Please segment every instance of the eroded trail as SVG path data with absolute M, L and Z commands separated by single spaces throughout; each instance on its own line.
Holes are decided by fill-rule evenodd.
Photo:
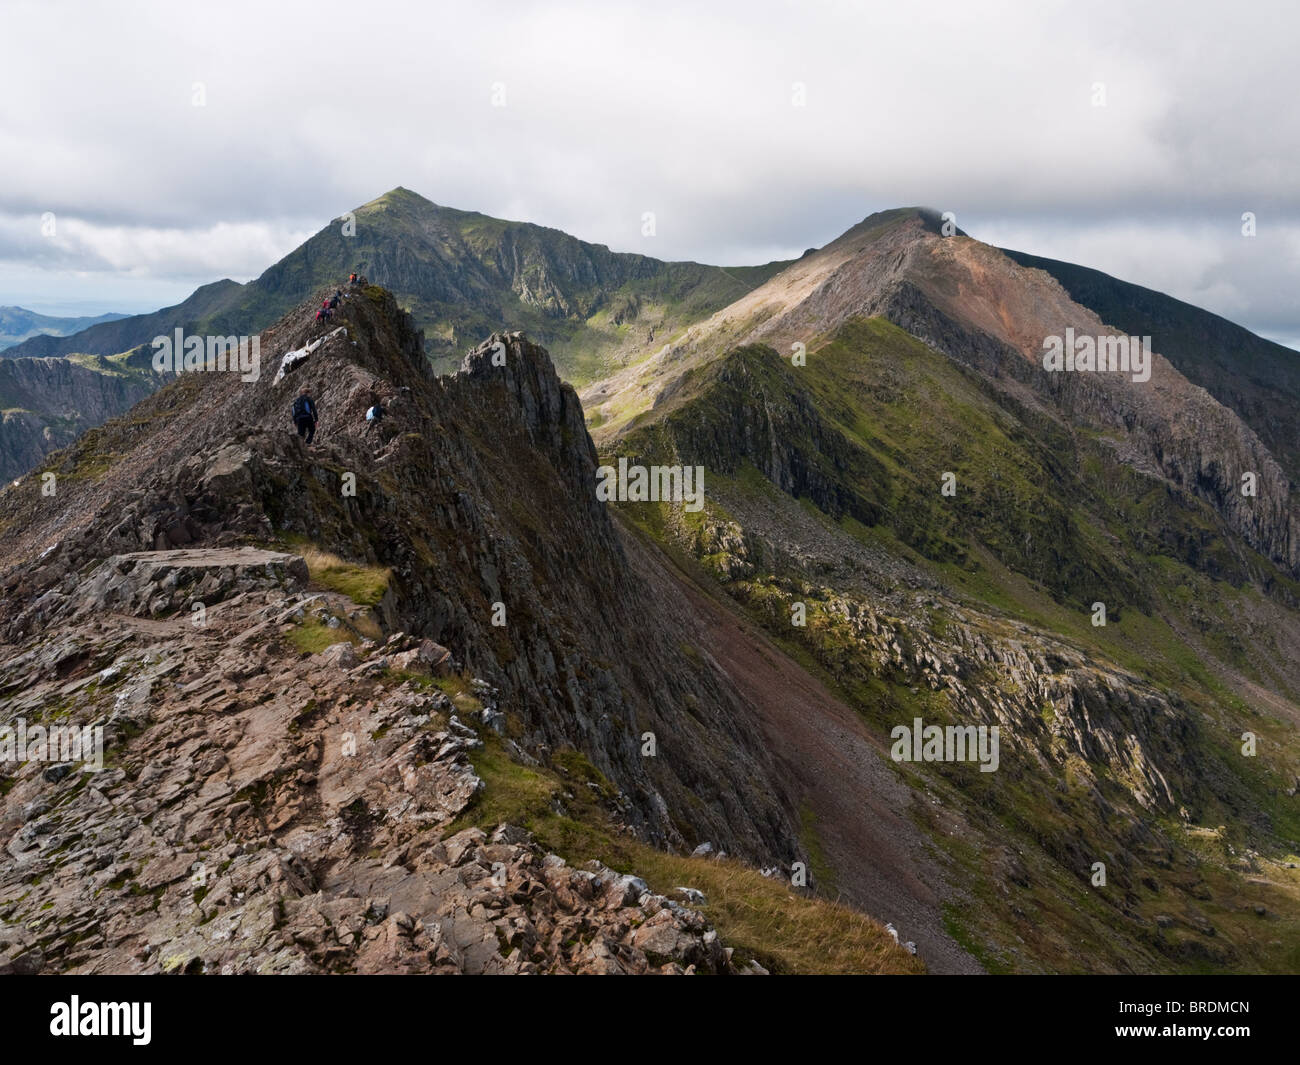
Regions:
M 685 598 L 695 624 L 701 653 L 711 656 L 754 710 L 771 750 L 790 774 L 816 820 L 816 829 L 842 898 L 880 921 L 893 922 L 903 940 L 913 940 L 931 973 L 983 973 L 982 966 L 944 931 L 941 905 L 954 894 L 937 863 L 927 854 L 928 841 L 906 814 L 913 794 L 884 761 L 885 753 L 855 712 L 767 638 L 761 630 L 704 592 L 666 558 L 633 535 L 623 534 L 632 564 L 664 593 Z

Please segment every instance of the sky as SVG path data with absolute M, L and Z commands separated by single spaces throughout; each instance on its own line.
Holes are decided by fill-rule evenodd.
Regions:
M 1026 2 L 608 1 L 601 3 L 460 2 L 156 3 L 0 2 L 0 302 L 58 314 L 143 311 L 178 302 L 202 282 L 251 279 L 339 215 L 401 184 L 440 204 L 551 226 L 617 250 L 727 265 L 766 262 L 824 244 L 875 210 L 919 204 L 954 213 L 961 229 L 986 242 L 1087 265 L 1197 304 L 1289 345 L 1300 348 L 1300 63 L 1300 4 L 1261 2 Z

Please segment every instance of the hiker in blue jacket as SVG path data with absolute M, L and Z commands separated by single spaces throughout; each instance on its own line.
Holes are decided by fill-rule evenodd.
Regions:
M 307 445 L 312 443 L 318 419 L 317 408 L 309 393 L 308 389 L 304 387 L 300 394 L 294 402 L 291 414 L 300 438 L 304 438 Z

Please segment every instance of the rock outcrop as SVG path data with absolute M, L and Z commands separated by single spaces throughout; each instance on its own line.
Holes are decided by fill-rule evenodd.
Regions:
M 468 759 L 490 714 L 468 728 L 450 697 L 390 668 L 436 659 L 395 639 L 384 644 L 340 642 L 315 655 L 299 655 L 286 635 L 307 612 L 356 610 L 344 598 L 307 592 L 302 558 L 247 549 L 189 549 L 113 557 L 69 596 L 40 644 L 0 664 L 6 727 L 21 719 L 32 743 L 37 728 L 101 728 L 100 770 L 69 763 L 6 764 L 0 800 L 0 973 L 663 973 L 732 971 L 729 952 L 699 913 L 597 863 L 577 869 L 539 848 L 524 830 L 504 823 L 491 833 L 455 824 L 484 788 Z M 208 604 L 201 625 L 175 603 L 200 595 Z

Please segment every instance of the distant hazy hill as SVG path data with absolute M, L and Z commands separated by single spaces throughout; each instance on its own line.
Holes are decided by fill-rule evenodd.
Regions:
M 98 316 L 64 317 L 44 315 L 17 306 L 2 306 L 0 310 L 0 352 L 29 338 L 42 335 L 67 336 L 96 325 L 121 319 L 127 315 L 111 313 Z
M 179 326 L 196 332 L 215 331 L 219 325 L 233 325 L 245 322 L 246 316 L 242 311 L 228 312 L 242 297 L 246 286 L 228 279 L 201 286 L 182 303 L 148 314 L 116 317 L 69 335 L 37 335 L 17 344 L 3 353 L 7 358 L 63 356 L 74 353 L 112 355 L 125 352 Z

